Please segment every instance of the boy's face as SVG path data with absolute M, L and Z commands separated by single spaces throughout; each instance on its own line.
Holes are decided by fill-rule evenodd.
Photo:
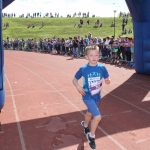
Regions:
M 93 66 L 96 65 L 99 59 L 99 51 L 97 50 L 88 50 L 87 55 L 86 53 L 85 58 L 89 61 L 89 65 Z

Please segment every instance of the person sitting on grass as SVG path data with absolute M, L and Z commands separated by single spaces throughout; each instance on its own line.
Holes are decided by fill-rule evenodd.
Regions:
M 103 25 L 101 21 L 100 26 L 101 28 Z
M 115 23 L 113 21 L 110 26 L 110 27 L 114 27 L 115 25 Z

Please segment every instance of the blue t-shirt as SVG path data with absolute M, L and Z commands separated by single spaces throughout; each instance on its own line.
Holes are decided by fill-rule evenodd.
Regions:
M 102 65 L 98 63 L 97 62 L 96 66 L 89 66 L 89 64 L 87 64 L 83 66 L 79 69 L 75 75 L 75 77 L 78 81 L 82 76 L 83 78 L 83 88 L 86 94 L 85 97 L 83 94 L 82 99 L 84 100 L 88 100 L 93 99 L 97 101 L 99 101 L 101 97 L 100 94 L 100 93 L 102 86 L 102 82 L 103 78 L 105 79 L 109 77 L 108 71 L 107 70 L 104 65 Z
M 85 40 L 86 46 L 89 45 L 89 39 L 87 37 Z

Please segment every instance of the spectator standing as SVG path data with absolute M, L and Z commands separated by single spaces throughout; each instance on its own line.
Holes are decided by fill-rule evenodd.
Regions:
M 74 37 L 73 44 L 73 58 L 78 58 L 78 46 L 79 40 L 78 42 L 77 37 Z
M 79 43 L 80 43 L 80 52 L 82 58 L 84 56 L 84 52 L 85 44 L 83 37 L 81 37 L 81 39 Z
M 66 38 L 65 43 L 65 55 L 68 55 L 69 51 L 70 41 L 68 38 Z
M 85 44 L 86 46 L 89 45 L 89 37 L 88 39 L 87 35 L 85 35 Z
M 92 36 L 91 32 L 89 32 L 88 37 L 89 41 L 92 37 Z
M 131 48 L 130 46 L 131 56 L 131 62 L 133 62 L 133 67 L 134 65 L 134 39 L 132 37 L 130 44 Z
M 122 22 L 122 32 L 123 32 L 125 28 L 125 24 L 126 23 Z
M 127 60 L 127 62 L 130 62 L 131 60 L 131 55 L 130 46 L 131 46 L 130 43 L 131 45 L 130 40 L 128 37 L 127 40 L 125 43 L 125 52 Z

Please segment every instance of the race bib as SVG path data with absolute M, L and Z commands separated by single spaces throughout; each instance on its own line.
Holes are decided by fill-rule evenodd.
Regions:
M 100 77 L 91 77 L 93 78 L 88 78 L 89 88 L 91 95 L 94 95 L 100 92 L 102 88 L 102 80 L 100 80 Z

